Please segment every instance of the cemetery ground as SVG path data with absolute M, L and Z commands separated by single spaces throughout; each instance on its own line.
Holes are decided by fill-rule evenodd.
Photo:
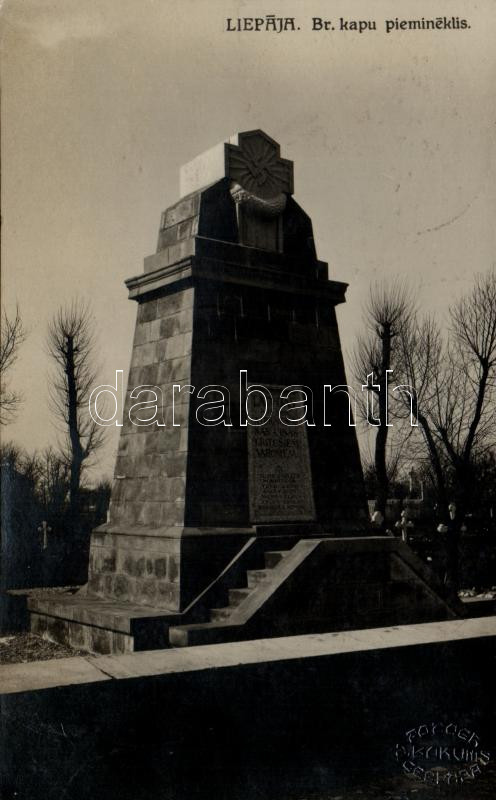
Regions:
M 302 690 L 294 675 L 289 679 L 297 691 L 287 688 L 286 719 L 279 719 L 263 752 L 258 750 L 243 764 L 243 753 L 235 752 L 231 770 L 232 747 L 224 730 L 219 733 L 218 723 L 230 719 L 233 704 L 244 705 L 243 690 L 233 692 L 228 679 L 218 698 L 220 704 L 206 706 L 211 721 L 205 729 L 204 708 L 199 711 L 200 734 L 190 733 L 194 741 L 182 740 L 186 727 L 193 731 L 198 721 L 188 707 L 190 702 L 186 696 L 186 722 L 180 723 L 181 733 L 173 735 L 170 747 L 165 742 L 159 758 L 153 750 L 157 745 L 147 740 L 136 745 L 134 725 L 141 712 L 130 709 L 124 723 L 130 725 L 130 738 L 121 739 L 118 708 L 119 700 L 110 693 L 110 699 L 94 697 L 92 691 L 82 692 L 79 708 L 87 707 L 89 720 L 80 712 L 72 725 L 73 710 L 78 701 L 70 701 L 70 713 L 58 716 L 56 696 L 65 694 L 64 686 L 42 691 L 28 692 L 14 713 L 15 724 L 31 730 L 29 747 L 33 746 L 33 759 L 46 758 L 46 765 L 34 770 L 44 788 L 39 796 L 31 784 L 27 795 L 15 784 L 7 784 L 3 789 L 3 800 L 21 800 L 41 796 L 48 800 L 61 797 L 76 800 L 89 798 L 102 769 L 104 774 L 102 787 L 93 796 L 119 799 L 162 796 L 163 787 L 174 785 L 171 800 L 212 799 L 223 800 L 329 800 L 485 800 L 495 797 L 496 769 L 494 762 L 494 745 L 490 743 L 491 761 L 476 780 L 464 785 L 432 787 L 403 773 L 390 757 L 383 765 L 362 751 L 366 735 L 387 741 L 388 731 L 372 711 L 367 716 L 366 731 L 355 733 L 364 709 L 349 706 L 345 716 L 335 697 L 334 706 L 326 700 L 331 717 L 323 736 L 330 736 L 332 715 L 348 742 L 350 750 L 348 770 L 333 775 L 333 743 L 329 748 L 329 761 L 320 753 L 321 743 L 316 744 L 316 755 L 310 743 L 316 735 L 312 722 L 305 721 L 297 735 L 301 740 L 295 744 L 290 738 L 289 746 L 296 749 L 295 765 L 283 754 L 287 735 L 283 731 L 286 724 L 293 728 L 302 704 L 298 694 Z M 22 630 L 9 632 L 4 630 L 0 635 L 0 668 L 35 668 L 57 675 L 61 668 L 75 661 L 96 664 L 104 658 L 56 644 Z M 495 606 L 496 588 L 491 582 L 495 551 L 492 532 L 486 532 L 480 541 L 475 537 L 467 537 L 464 544 L 461 598 L 471 614 L 474 603 Z M 439 668 L 439 682 L 435 691 L 429 684 L 425 692 L 427 699 L 442 693 L 444 682 L 452 682 L 451 670 L 455 670 L 453 685 L 458 681 L 459 688 L 478 676 L 495 657 L 489 650 L 482 653 L 469 653 L 460 682 L 455 656 L 448 661 L 441 656 L 438 667 L 427 671 L 427 684 L 437 681 L 432 672 Z M 443 555 L 438 538 L 424 533 L 411 543 L 419 556 L 442 576 L 444 568 Z M 371 661 L 372 670 L 385 675 L 390 668 L 394 671 L 393 684 L 413 680 L 406 666 L 397 674 L 387 661 L 378 671 Z M 394 696 L 389 706 L 389 694 L 381 677 L 379 686 L 387 704 L 382 710 L 386 717 L 391 712 L 394 726 Z M 309 695 L 316 714 L 326 692 L 325 683 Z M 109 722 L 99 721 L 94 725 L 94 706 L 100 702 L 105 707 Z M 417 655 L 410 655 L 408 661 L 421 676 L 422 667 Z M 114 767 L 121 776 L 115 789 L 108 781 Z M 143 715 L 150 719 L 154 715 L 149 699 L 144 705 Z M 262 703 L 255 703 L 256 707 L 246 717 L 252 725 Z M 88 794 L 81 788 L 82 778 L 91 772 Z M 57 762 L 66 783 L 61 783 L 52 771 Z M 161 700 L 165 721 L 170 718 L 171 706 Z M 33 721 L 29 710 L 24 721 L 24 702 L 35 711 Z M 157 723 L 153 722 L 150 737 L 152 741 L 158 734 Z M 478 709 L 483 708 L 484 700 L 479 696 L 473 703 Z M 245 744 L 252 746 L 253 729 L 246 736 Z M 8 729 L 8 696 L 3 700 Z M 208 738 L 219 735 L 219 741 L 214 748 Z M 133 777 L 129 777 L 128 759 L 133 763 Z M 303 686 L 309 681 L 309 675 L 303 673 L 301 679 Z M 201 750 L 206 747 L 213 763 L 204 764 L 210 759 Z M 369 672 L 362 676 L 363 686 L 369 681 Z M 424 691 L 423 680 L 419 677 L 418 691 Z M 206 693 L 201 684 L 197 686 L 200 697 Z M 146 691 L 136 687 L 138 699 Z M 44 701 L 43 696 L 52 693 L 52 700 Z M 107 735 L 113 740 L 110 748 L 105 740 Z M 346 724 L 346 714 L 351 714 L 352 722 Z M 405 692 L 412 694 L 411 688 L 404 683 Z M 270 696 L 265 689 L 261 689 L 267 701 Z M 344 758 L 338 747 L 337 760 Z M 20 752 L 25 748 L 22 733 Z M 133 700 L 129 706 L 139 705 L 139 700 Z M 371 674 L 370 681 L 377 680 L 377 674 Z M 51 773 L 47 791 L 46 776 Z M 151 745 L 152 755 L 149 761 L 148 749 Z M 10 696 L 14 701 L 23 694 Z M 289 677 L 282 675 L 281 685 Z M 262 719 L 258 732 L 265 727 Z M 42 552 L 48 560 L 49 550 Z M 179 758 L 179 768 L 175 762 L 176 754 Z M 55 594 L 63 587 L 50 590 Z M 492 698 L 490 694 L 486 698 L 490 705 Z M 276 712 L 282 713 L 276 701 Z M 96 743 L 88 744 L 93 736 Z M 192 751 L 196 756 L 190 761 Z
M 0 637 L 0 664 L 17 663 L 23 663 L 37 661 L 44 661 L 69 657 L 76 655 L 82 654 L 83 651 L 77 651 L 64 645 L 52 642 L 30 633 L 19 633 Z
M 124 800 L 164 797 L 179 800 L 355 800 L 485 800 L 494 796 L 494 732 L 490 712 L 494 675 L 494 619 L 460 620 L 386 629 L 355 631 L 137 653 L 121 656 L 83 656 L 0 668 L 7 777 L 2 800 L 32 800 L 36 797 L 84 800 L 97 797 Z M 475 780 L 434 787 L 405 772 L 395 755 L 396 743 L 403 742 L 411 725 L 445 718 L 447 708 L 451 723 L 474 730 L 488 756 Z M 452 765 L 435 764 L 443 777 Z
M 35 634 L 27 632 L 0 635 L 0 664 L 23 663 L 49 660 L 54 659 L 68 658 L 77 655 L 85 655 L 88 653 L 81 649 L 75 649 L 67 645 L 53 642 Z M 496 605 L 496 586 L 492 586 L 489 590 L 477 591 L 473 588 L 460 591 L 460 597 L 466 606 L 468 614 L 473 603 Z

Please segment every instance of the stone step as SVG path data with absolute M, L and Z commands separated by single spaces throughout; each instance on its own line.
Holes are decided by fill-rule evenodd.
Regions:
M 30 628 L 31 632 L 45 639 L 78 649 L 85 650 L 91 653 L 102 654 L 124 654 L 133 652 L 135 649 L 133 636 L 119 631 L 107 629 L 87 623 L 55 617 L 45 614 L 32 611 L 30 615 Z
M 268 569 L 272 569 L 286 556 L 288 551 L 266 551 L 264 555 L 265 559 L 265 567 Z
M 175 647 L 185 647 L 198 645 L 211 644 L 236 641 L 243 638 L 243 626 L 231 626 L 228 621 L 213 623 L 203 623 L 180 626 L 174 626 L 169 629 L 170 646 Z
M 223 608 L 214 608 L 210 609 L 210 618 L 212 622 L 219 621 L 227 620 L 233 610 L 233 606 L 228 606 Z
M 159 608 L 89 596 L 85 593 L 84 588 L 78 591 L 55 593 L 35 591 L 28 599 L 28 607 L 31 613 L 31 630 L 46 639 L 95 653 L 126 653 L 139 650 L 163 648 L 168 645 L 168 625 L 182 621 L 180 616 Z
M 249 589 L 253 588 L 259 584 L 265 582 L 268 578 L 270 574 L 270 569 L 259 569 L 257 570 L 247 570 L 247 585 Z
M 238 605 L 252 592 L 251 588 L 235 588 L 233 589 L 229 589 L 228 593 L 229 597 L 229 606 L 233 607 Z

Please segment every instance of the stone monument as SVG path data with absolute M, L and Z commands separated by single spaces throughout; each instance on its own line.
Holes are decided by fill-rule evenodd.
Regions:
M 92 533 L 88 585 L 72 597 L 30 600 L 32 629 L 98 652 L 107 652 L 307 630 L 352 626 L 361 601 L 352 601 L 359 575 L 368 585 L 375 620 L 382 621 L 391 602 L 380 588 L 392 578 L 388 566 L 394 545 L 368 536 L 365 495 L 355 429 L 349 422 L 349 403 L 343 392 L 326 397 L 323 386 L 346 385 L 335 307 L 345 301 L 346 284 L 329 279 L 327 264 L 317 259 L 311 220 L 293 198 L 293 163 L 280 155 L 280 146 L 260 129 L 237 134 L 181 168 L 181 199 L 162 214 L 156 253 L 145 259 L 143 273 L 126 281 L 130 298 L 137 302 L 137 320 L 108 522 Z M 313 575 L 327 575 L 339 552 L 348 559 L 333 587 L 353 586 L 338 621 L 329 622 L 331 588 L 316 600 Z M 314 423 L 295 425 L 280 419 L 281 403 L 311 397 Z M 152 424 L 131 418 L 136 402 L 159 398 Z M 270 403 L 273 413 L 264 425 L 251 425 L 245 415 L 261 420 Z M 199 416 L 199 402 L 211 404 L 208 411 Z

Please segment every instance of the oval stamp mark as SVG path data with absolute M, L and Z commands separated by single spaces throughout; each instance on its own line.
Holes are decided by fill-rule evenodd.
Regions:
M 484 747 L 477 732 L 453 722 L 430 722 L 424 723 L 405 731 L 403 740 L 395 744 L 395 758 L 401 766 L 403 773 L 414 779 L 430 785 L 462 786 L 475 780 L 491 760 L 490 752 Z

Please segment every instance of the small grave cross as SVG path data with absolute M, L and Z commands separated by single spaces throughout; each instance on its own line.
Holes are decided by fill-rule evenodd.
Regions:
M 403 541 L 407 543 L 408 541 L 408 535 L 409 531 L 413 528 L 413 522 L 408 519 L 408 513 L 405 509 L 401 513 L 401 518 L 395 523 L 395 527 L 401 530 L 401 536 Z
M 43 550 L 47 550 L 48 540 L 48 533 L 52 533 L 52 528 L 48 524 L 46 520 L 43 520 L 41 524 L 38 528 L 38 532 L 43 533 Z

